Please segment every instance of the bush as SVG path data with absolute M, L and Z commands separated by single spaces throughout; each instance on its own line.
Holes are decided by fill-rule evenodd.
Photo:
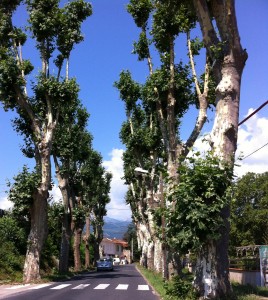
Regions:
M 20 255 L 16 247 L 12 242 L 9 241 L 5 241 L 1 243 L 0 250 L 0 280 L 21 280 L 24 261 L 24 256 Z
M 188 300 L 193 300 L 197 299 L 197 295 L 195 291 L 189 278 L 177 276 L 174 276 L 172 279 L 171 284 L 165 284 L 166 294 L 168 295 L 168 299 Z

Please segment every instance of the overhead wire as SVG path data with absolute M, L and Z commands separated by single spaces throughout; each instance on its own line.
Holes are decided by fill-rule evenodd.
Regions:
M 240 122 L 239 122 L 238 126 L 242 125 L 242 124 L 250 118 L 260 110 L 266 105 L 268 104 L 268 100 L 265 102 L 258 108 L 254 111 L 248 116 L 243 120 Z
M 260 110 L 266 105 L 268 104 L 268 100 L 265 102 L 254 111 L 248 116 L 240 122 L 239 122 L 238 126 L 242 125 L 242 124 L 250 118 Z M 262 146 L 246 156 L 240 159 L 243 160 L 248 157 L 252 155 L 263 148 L 268 145 L 268 143 L 266 143 L 266 144 Z
M 241 160 L 243 160 L 248 157 L 255 153 L 263 148 L 268 145 L 268 141 L 267 143 L 259 148 L 248 155 L 242 158 Z

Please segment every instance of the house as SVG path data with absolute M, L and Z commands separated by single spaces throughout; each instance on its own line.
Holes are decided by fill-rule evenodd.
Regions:
M 123 240 L 117 239 L 104 238 L 100 244 L 101 252 L 101 253 L 103 257 L 107 256 L 114 257 L 119 257 L 121 260 L 121 258 L 126 257 L 129 262 L 130 260 L 130 250 L 127 250 L 128 246 L 128 244 L 127 242 Z

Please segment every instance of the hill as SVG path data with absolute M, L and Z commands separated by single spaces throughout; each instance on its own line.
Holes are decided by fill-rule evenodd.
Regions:
M 127 230 L 128 229 L 128 225 L 132 222 L 130 221 L 123 221 L 107 217 L 106 215 L 104 218 L 104 225 L 103 229 L 104 233 L 104 237 L 113 238 L 122 239 L 124 234 Z

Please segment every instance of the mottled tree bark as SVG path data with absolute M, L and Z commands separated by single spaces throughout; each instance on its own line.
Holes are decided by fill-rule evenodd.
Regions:
M 70 246 L 70 242 L 72 234 L 70 223 L 70 213 L 64 209 L 64 213 L 62 223 L 61 243 L 60 253 L 59 262 L 59 273 L 64 273 L 68 272 L 69 266 L 69 258 Z
M 81 263 L 81 257 L 80 250 L 82 234 L 82 228 L 78 227 L 79 228 L 75 228 L 74 233 L 74 242 L 73 246 L 74 256 L 74 270 L 76 271 L 80 271 L 81 269 L 82 264 Z
M 230 163 L 232 167 L 237 146 L 237 139 L 239 108 L 241 79 L 243 70 L 247 57 L 247 53 L 242 49 L 236 19 L 234 0 L 215 0 L 211 1 L 210 10 L 207 4 L 206 0 L 193 0 L 203 35 L 203 40 L 212 62 L 213 70 L 217 85 L 216 92 L 216 114 L 214 123 L 210 138 L 210 144 L 215 153 L 222 161 Z M 224 221 L 224 225 L 221 229 L 221 238 L 217 241 L 209 241 L 199 252 L 195 282 L 195 287 L 199 291 L 201 299 L 214 299 L 227 297 L 232 293 L 229 278 L 228 248 L 229 238 L 229 205 L 221 211 L 221 215 Z M 219 41 L 211 20 L 211 16 L 215 18 L 216 24 L 220 35 L 221 41 Z M 221 47 L 220 53 L 214 54 L 212 45 Z
M 41 279 L 40 274 L 40 263 L 41 253 L 43 246 L 45 240 L 47 236 L 47 198 L 48 196 L 46 192 L 42 193 L 37 192 L 34 198 L 33 204 L 30 210 L 31 218 L 31 227 L 27 243 L 28 243 L 23 273 L 23 279 L 24 283 L 27 283 L 40 280 Z
M 89 268 L 90 266 L 90 250 L 89 248 L 90 244 L 89 246 L 90 229 L 90 216 L 87 216 L 86 219 L 86 228 L 85 245 L 85 268 Z
M 56 157 L 53 155 L 56 171 L 56 175 L 58 180 L 59 188 L 61 192 L 62 196 L 64 209 L 64 213 L 62 219 L 62 223 L 61 244 L 59 260 L 59 273 L 64 273 L 68 272 L 69 268 L 69 260 L 70 242 L 72 234 L 71 227 L 71 212 L 69 200 L 70 198 L 70 189 L 67 176 L 61 175 L 60 170 L 60 168 Z
M 100 224 L 93 224 L 94 238 L 94 247 L 93 245 L 94 253 L 94 266 L 96 266 L 97 259 L 98 261 L 100 257 L 100 244 L 103 238 L 103 232 L 102 225 Z
M 27 249 L 23 273 L 23 281 L 26 283 L 39 280 L 40 278 L 40 260 L 42 248 L 48 232 L 47 213 L 47 200 L 49 195 L 48 192 L 50 186 L 51 180 L 51 167 L 50 163 L 51 143 L 49 138 L 49 142 L 44 142 L 40 143 L 37 153 L 36 159 L 37 163 L 41 168 L 41 182 L 38 188 L 33 194 L 33 203 L 30 209 L 31 221 L 31 227 L 27 243 Z M 48 134 L 48 138 L 52 136 L 51 134 Z

